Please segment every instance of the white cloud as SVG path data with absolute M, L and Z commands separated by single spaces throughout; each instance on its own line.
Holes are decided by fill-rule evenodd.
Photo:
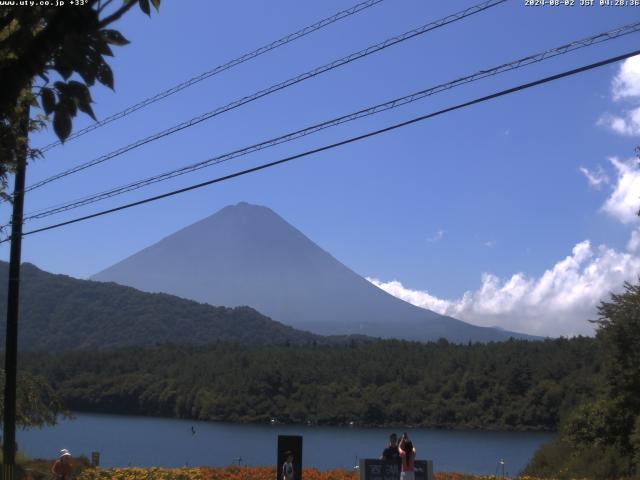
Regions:
M 619 100 L 625 98 L 629 98 L 640 97 L 640 56 L 635 56 L 625 60 L 621 65 L 618 72 L 612 82 L 612 95 L 614 100 Z
M 599 165 L 597 171 L 592 171 L 585 167 L 579 167 L 579 169 L 584 175 L 587 179 L 590 186 L 598 190 L 600 189 L 603 184 L 609 184 L 609 178 Z
M 638 221 L 637 213 L 640 208 L 640 171 L 637 160 L 622 161 L 612 156 L 609 160 L 616 170 L 617 176 L 617 183 L 614 188 L 612 193 L 603 206 L 602 210 L 625 224 L 631 224 Z
M 622 116 L 607 114 L 604 115 L 598 120 L 597 125 L 604 126 L 619 134 L 629 136 L 635 136 L 640 135 L 640 106 L 627 111 Z
M 593 326 L 587 320 L 597 318 L 596 307 L 601 300 L 608 300 L 610 292 L 620 290 L 624 281 L 636 282 L 640 269 L 640 258 L 629 253 L 618 252 L 604 246 L 594 249 L 588 240 L 574 246 L 572 253 L 535 279 L 518 272 L 505 280 L 488 273 L 482 274 L 481 285 L 477 290 L 465 292 L 461 297 L 451 300 L 438 298 L 427 291 L 415 290 L 405 287 L 399 281 L 385 282 L 371 278 L 367 279 L 373 284 L 393 295 L 417 306 L 483 326 L 498 326 L 509 330 L 545 336 L 570 336 L 580 334 L 593 335 Z
M 598 120 L 597 124 L 606 127 L 619 134 L 629 136 L 635 136 L 640 135 L 640 107 L 637 106 L 637 101 L 640 100 L 640 56 L 635 56 L 624 61 L 612 81 L 611 90 L 612 99 L 616 101 L 626 99 L 636 103 L 635 107 L 626 110 L 620 114 L 605 114 Z
M 367 280 L 388 293 L 407 302 L 420 307 L 429 309 L 443 314 L 451 308 L 453 302 L 433 296 L 426 291 L 414 290 L 409 289 L 403 286 L 401 282 L 395 280 L 388 282 L 383 282 L 374 278 L 366 277 Z
M 490 240 L 483 243 L 484 246 L 490 248 L 494 246 L 495 246 L 496 242 L 492 240 Z
M 431 243 L 435 243 L 441 240 L 444 236 L 444 230 L 440 229 L 436 232 L 436 235 L 427 239 L 428 242 Z
M 624 281 L 637 282 L 640 274 L 640 222 L 636 214 L 640 206 L 640 168 L 635 160 L 622 161 L 612 156 L 609 160 L 613 166 L 617 176 L 610 195 L 602 206 L 602 210 L 621 222 L 634 226 L 624 252 L 602 245 L 594 247 L 588 239 L 573 246 L 571 254 L 560 260 L 538 277 L 517 273 L 505 279 L 489 273 L 482 274 L 479 288 L 468 291 L 458 298 L 444 300 L 426 291 L 410 289 L 397 280 L 389 282 L 368 278 L 370 282 L 391 294 L 417 306 L 425 308 L 482 326 L 497 326 L 510 330 L 546 336 L 593 334 L 593 325 L 587 321 L 597 317 L 597 305 L 603 300 L 608 300 L 610 293 L 622 291 Z M 582 171 L 589 180 L 588 170 Z
M 632 233 L 630 238 L 627 244 L 627 250 L 632 253 L 637 252 L 640 250 L 640 229 L 635 229 Z

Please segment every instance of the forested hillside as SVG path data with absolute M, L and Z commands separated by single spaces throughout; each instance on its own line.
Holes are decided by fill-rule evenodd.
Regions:
M 625 291 L 620 294 L 612 294 L 610 301 L 602 302 L 599 307 L 596 341 L 601 352 L 600 357 L 602 364 L 602 381 L 594 399 L 579 406 L 562 419 L 559 435 L 555 440 L 538 449 L 524 473 L 538 477 L 566 479 L 585 478 L 600 480 L 605 479 L 640 478 L 640 285 L 625 284 Z
M 248 307 L 229 308 L 212 306 L 165 294 L 151 294 L 115 284 L 81 280 L 66 276 L 47 273 L 30 264 L 23 264 L 22 269 L 19 341 L 21 350 L 61 351 L 66 349 L 91 348 L 103 349 L 135 345 L 151 345 L 168 342 L 202 344 L 220 341 L 260 344 L 304 344 L 314 342 L 344 341 L 344 339 L 328 339 L 281 324 Z M 0 261 L 0 311 L 5 311 L 8 273 L 8 264 Z M 5 330 L 3 326 L 0 330 L 0 342 L 4 343 Z
M 204 346 L 161 346 L 100 351 L 67 352 L 59 355 L 30 354 L 21 359 L 21 366 L 48 379 L 70 409 L 79 410 L 246 422 L 267 422 L 272 418 L 285 422 L 327 424 L 390 425 L 397 424 L 436 427 L 499 429 L 555 429 L 561 416 L 579 404 L 591 399 L 598 385 L 600 359 L 596 341 L 587 337 L 536 342 L 515 341 L 457 346 L 444 341 L 425 344 L 396 341 L 383 341 L 347 346 L 249 346 L 223 344 Z

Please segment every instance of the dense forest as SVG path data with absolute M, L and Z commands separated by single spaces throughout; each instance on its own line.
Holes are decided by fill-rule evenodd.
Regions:
M 80 411 L 94 411 L 242 422 L 268 422 L 272 418 L 289 423 L 344 424 L 352 421 L 359 425 L 408 425 L 448 428 L 459 428 L 552 430 L 557 428 L 559 418 L 578 405 L 594 398 L 599 384 L 600 353 L 593 338 L 576 338 L 536 342 L 518 341 L 485 344 L 457 345 L 443 341 L 425 344 L 400 341 L 354 342 L 349 346 L 252 346 L 222 343 L 206 346 L 182 346 L 168 345 L 140 348 L 124 348 L 108 351 L 74 351 L 55 355 L 39 353 L 28 354 L 20 360 L 23 368 L 48 380 L 70 409 Z
M 21 268 L 20 350 L 60 351 L 67 349 L 100 349 L 171 342 L 190 344 L 204 344 L 217 341 L 263 344 L 341 343 L 345 341 L 344 337 L 324 337 L 295 329 L 272 320 L 249 307 L 228 308 L 211 306 L 169 295 L 147 293 L 115 284 L 81 280 L 66 276 L 47 273 L 26 262 Z M 8 264 L 0 261 L 0 311 L 5 311 L 8 273 Z M 0 343 L 4 344 L 5 329 L 0 327 Z
M 602 366 L 600 387 L 596 391 L 595 398 L 574 408 L 562 418 L 559 435 L 556 440 L 538 450 L 524 473 L 540 477 L 550 477 L 562 479 L 581 478 L 605 479 L 640 478 L 640 286 L 626 283 L 624 293 L 612 295 L 611 300 L 600 304 L 596 341 L 599 347 Z
M 557 440 L 537 451 L 525 473 L 541 477 L 568 478 L 619 478 L 640 472 L 640 287 L 627 284 L 625 292 L 600 305 L 596 337 L 535 341 L 513 340 L 496 343 L 455 344 L 444 341 L 422 343 L 354 337 L 328 338 L 293 329 L 272 320 L 249 307 L 231 308 L 215 307 L 162 294 L 150 294 L 114 284 L 86 281 L 47 273 L 25 263 L 20 330 L 22 394 L 19 399 L 22 424 L 50 424 L 63 409 L 241 422 L 279 422 L 341 425 L 352 422 L 364 426 L 408 425 L 425 427 L 560 431 Z M 6 264 L 0 261 L 0 290 L 6 290 Z

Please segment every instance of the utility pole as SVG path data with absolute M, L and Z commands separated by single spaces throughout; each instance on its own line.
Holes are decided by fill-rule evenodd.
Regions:
M 11 228 L 10 256 L 6 326 L 5 367 L 4 405 L 3 420 L 3 480 L 14 480 L 14 470 L 16 451 L 15 433 L 16 429 L 16 393 L 18 326 L 21 250 L 24 197 L 28 144 L 29 121 L 30 109 L 29 104 L 25 102 L 25 111 L 19 125 L 19 129 L 24 138 L 24 144 L 19 146 L 16 158 L 16 167 Z

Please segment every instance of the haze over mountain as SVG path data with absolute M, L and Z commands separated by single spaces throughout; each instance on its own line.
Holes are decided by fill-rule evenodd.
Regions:
M 115 282 L 149 292 L 163 292 L 215 305 L 234 306 L 250 306 L 278 321 L 297 328 L 324 335 L 361 334 L 385 338 L 400 338 L 425 341 L 443 338 L 457 342 L 504 340 L 511 337 L 532 338 L 528 336 L 498 329 L 479 327 L 414 306 L 384 292 L 342 264 L 270 209 L 243 203 L 226 207 L 216 213 L 173 234 L 93 276 L 93 280 Z
M 337 344 L 349 342 L 349 338 L 328 338 L 300 331 L 272 320 L 249 307 L 229 308 L 212 306 L 166 294 L 154 294 L 143 292 L 124 286 L 77 279 L 63 275 L 55 275 L 41 270 L 28 262 L 22 265 L 21 280 L 19 340 L 21 350 L 40 350 L 48 352 L 76 349 L 103 349 L 130 346 L 140 346 L 170 343 L 202 345 L 218 341 L 246 344 Z M 8 275 L 8 264 L 0 261 L 0 311 L 6 311 L 6 298 Z M 0 329 L 0 343 L 4 344 L 4 319 Z

